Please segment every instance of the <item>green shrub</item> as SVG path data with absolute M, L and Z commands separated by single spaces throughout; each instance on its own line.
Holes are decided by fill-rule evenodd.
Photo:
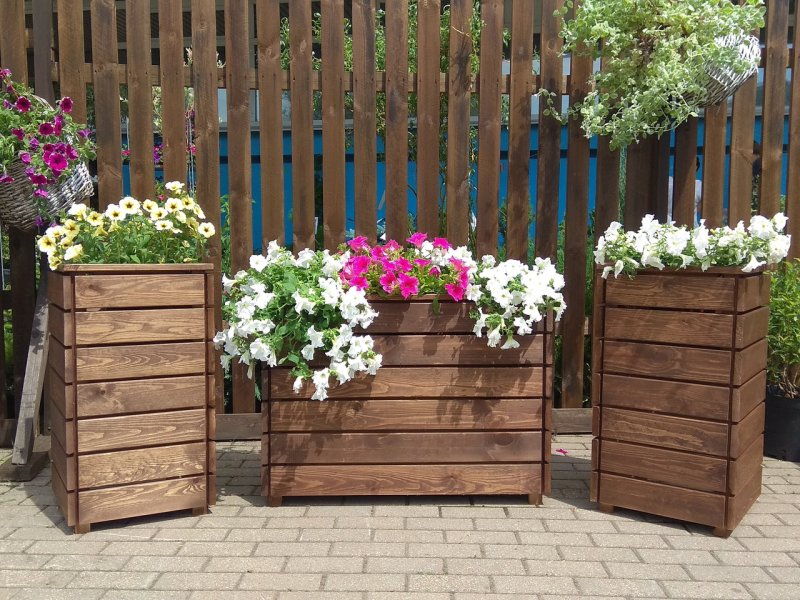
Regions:
M 782 264 L 772 275 L 772 282 L 768 340 L 769 344 L 768 357 L 768 384 L 778 388 L 786 395 L 800 397 L 800 259 Z

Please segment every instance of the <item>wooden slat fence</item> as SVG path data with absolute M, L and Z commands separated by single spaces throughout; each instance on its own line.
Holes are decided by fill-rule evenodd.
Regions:
M 672 155 L 668 140 L 645 140 L 623 153 L 609 150 L 607 139 L 589 143 L 574 120 L 566 129 L 543 114 L 549 103 L 540 97 L 538 120 L 532 111 L 537 90 L 553 91 L 552 106 L 584 97 L 592 61 L 561 57 L 560 22 L 554 14 L 564 0 L 477 0 L 428 1 L 324 0 L 320 2 L 265 0 L 125 0 L 4 0 L 0 5 L 0 60 L 23 80 L 30 73 L 76 99 L 76 116 L 92 115 L 99 148 L 97 166 L 100 207 L 117 200 L 123 191 L 122 139 L 130 143 L 130 189 L 139 196 L 152 194 L 154 143 L 163 143 L 165 178 L 183 179 L 191 160 L 197 199 L 220 230 L 220 194 L 229 194 L 231 268 L 245 267 L 250 252 L 285 236 L 285 211 L 291 218 L 291 245 L 297 250 L 320 243 L 332 249 L 345 239 L 350 213 L 356 234 L 378 239 L 377 216 L 383 212 L 389 237 L 404 237 L 409 228 L 409 208 L 416 207 L 417 229 L 433 234 L 445 232 L 456 244 L 474 240 L 478 252 L 496 254 L 503 245 L 509 257 L 555 256 L 563 248 L 570 310 L 563 326 L 562 406 L 573 408 L 583 406 L 585 272 L 592 240 L 588 234 L 591 189 L 595 187 L 595 227 L 603 229 L 622 213 L 631 227 L 648 211 L 667 216 L 669 176 L 673 177 L 672 217 L 683 224 L 695 221 L 695 178 L 703 178 L 701 215 L 711 224 L 748 218 L 756 191 L 758 209 L 767 215 L 777 210 L 784 192 L 795 238 L 794 255 L 800 254 L 800 82 L 797 50 L 789 52 L 789 33 L 798 47 L 798 15 L 790 28 L 789 0 L 768 0 L 763 105 L 756 107 L 756 78 L 740 89 L 731 102 L 706 110 L 701 137 L 697 119 L 676 130 Z M 11 232 L 14 356 L 25 357 L 34 297 L 33 237 Z M 218 89 L 226 88 L 228 186 L 221 190 Z M 252 383 L 239 371 L 234 375 L 232 409 L 238 413 L 255 411 Z M 283 103 L 286 91 L 291 105 L 291 177 L 284 159 Z M 322 121 L 321 204 L 316 203 L 314 128 Z M 153 85 L 159 88 L 162 128 L 153 136 Z M 386 65 L 376 64 L 376 32 L 385 27 Z M 785 148 L 787 65 L 791 70 L 791 123 Z M 444 58 L 440 28 L 443 10 L 449 10 L 450 26 Z M 259 162 L 251 166 L 251 133 L 258 133 Z M 281 18 L 289 18 L 288 49 L 281 46 Z M 473 15 L 484 25 L 478 40 L 469 35 Z M 220 268 L 221 248 L 218 236 L 211 246 L 211 258 Z M 559 232 L 559 203 L 566 198 L 565 234 Z M 261 186 L 261 203 L 254 206 L 252 172 Z M 377 189 L 381 164 L 386 164 L 386 190 Z M 35 61 L 26 54 L 26 39 L 36 39 Z M 14 370 L 18 390 L 25 360 L 16 360 Z M 418 51 L 410 60 L 406 50 L 413 32 Z M 790 152 L 788 178 L 783 179 L 783 151 Z M 190 89 L 195 102 L 188 115 L 184 97 Z M 217 380 L 218 407 L 223 408 L 222 377 Z M 0 401 L 0 419 L 14 416 Z M 253 241 L 253 223 L 260 224 L 261 239 Z M 760 165 L 760 185 L 753 188 L 753 175 Z M 187 131 L 197 150 L 187 153 Z M 351 214 L 346 203 L 348 192 L 355 198 Z M 318 10 L 321 26 L 318 36 L 313 25 Z M 385 122 L 385 144 L 376 130 Z M 508 154 L 500 151 L 507 130 Z M 120 106 L 120 94 L 127 95 L 127 109 Z M 510 31 L 510 43 L 503 42 L 504 27 Z M 344 18 L 353 25 L 345 36 Z M 499 197 L 504 181 L 508 197 Z M 344 61 L 352 46 L 352 62 Z

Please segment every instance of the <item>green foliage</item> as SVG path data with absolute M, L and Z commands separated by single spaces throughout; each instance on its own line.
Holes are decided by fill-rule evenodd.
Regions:
M 584 102 L 576 104 L 571 110 L 580 116 L 586 136 L 610 135 L 612 148 L 626 146 L 650 135 L 661 135 L 697 114 L 704 103 L 708 78 L 706 70 L 709 65 L 727 65 L 740 74 L 748 69 L 751 63 L 740 58 L 738 48 L 721 46 L 717 41 L 728 34 L 745 36 L 764 25 L 764 0 L 745 0 L 741 5 L 725 0 L 583 0 L 574 19 L 565 21 L 562 31 L 565 53 L 571 52 L 605 60 L 605 70 L 592 74 L 591 83 L 595 86 Z M 561 16 L 566 16 L 573 7 L 573 0 L 567 0 Z
M 772 273 L 768 344 L 768 383 L 778 388 L 787 395 L 800 398 L 800 259 L 783 264 Z

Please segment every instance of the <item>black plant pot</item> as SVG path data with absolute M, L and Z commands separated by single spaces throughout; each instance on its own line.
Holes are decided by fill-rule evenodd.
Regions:
M 800 462 L 800 398 L 783 396 L 770 391 L 766 398 L 765 406 L 766 410 L 765 415 L 764 455 L 794 462 Z

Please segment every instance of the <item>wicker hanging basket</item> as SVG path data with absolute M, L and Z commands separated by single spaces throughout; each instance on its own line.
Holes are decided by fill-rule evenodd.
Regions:
M 744 37 L 732 34 L 719 39 L 718 44 L 722 47 L 739 49 L 739 58 L 750 63 L 751 67 L 743 72 L 737 72 L 729 65 L 707 65 L 706 72 L 709 78 L 706 96 L 704 100 L 705 106 L 711 106 L 720 103 L 730 96 L 745 82 L 757 72 L 761 55 L 761 51 L 759 39 L 749 35 Z
M 87 167 L 84 163 L 77 163 L 66 178 L 57 184 L 47 186 L 48 198 L 35 199 L 34 187 L 25 173 L 26 165 L 16 158 L 7 168 L 7 174 L 14 178 L 13 182 L 0 184 L 0 222 L 4 225 L 23 230 L 33 230 L 40 215 L 39 205 L 44 205 L 48 213 L 55 214 L 68 208 L 72 203 L 80 201 L 93 194 L 93 183 Z M 34 96 L 36 101 L 48 104 L 44 99 Z

